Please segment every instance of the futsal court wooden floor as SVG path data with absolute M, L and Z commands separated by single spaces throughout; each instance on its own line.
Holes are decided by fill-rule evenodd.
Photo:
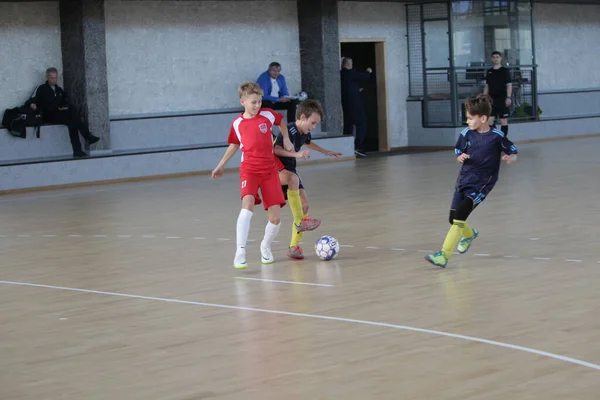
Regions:
M 304 236 L 305 261 L 290 261 L 284 256 L 292 227 L 289 208 L 283 209 L 283 227 L 273 248 L 277 263 L 261 267 L 258 248 L 267 216 L 261 208 L 253 214 L 248 271 L 234 271 L 235 225 L 240 206 L 236 171 L 217 181 L 201 176 L 0 196 L 0 399 L 21 400 L 142 399 L 179 400 L 224 399 L 600 399 L 600 248 L 598 244 L 600 184 L 598 178 L 600 137 L 521 145 L 518 163 L 502 167 L 500 181 L 488 199 L 472 215 L 469 222 L 481 231 L 468 254 L 453 257 L 445 270 L 425 262 L 426 252 L 439 249 L 448 229 L 448 210 L 458 167 L 451 151 L 299 166 L 312 204 L 311 215 L 324 221 L 319 229 Z M 334 235 L 343 246 L 337 260 L 320 262 L 311 250 L 318 235 Z

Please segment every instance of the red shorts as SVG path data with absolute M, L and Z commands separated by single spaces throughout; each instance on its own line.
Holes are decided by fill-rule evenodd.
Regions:
M 240 181 L 241 199 L 247 195 L 252 195 L 255 199 L 255 205 L 263 203 L 265 210 L 275 205 L 285 206 L 286 202 L 282 191 L 280 181 L 277 173 L 274 168 L 273 171 L 266 174 L 259 174 L 248 172 L 244 172 L 240 171 Z M 262 200 L 258 193 L 259 188 L 260 189 Z

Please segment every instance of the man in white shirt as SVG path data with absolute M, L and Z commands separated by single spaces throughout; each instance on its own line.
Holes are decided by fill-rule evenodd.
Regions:
M 264 72 L 258 77 L 257 81 L 264 93 L 262 100 L 262 106 L 276 110 L 287 110 L 287 123 L 294 122 L 296 118 L 295 114 L 298 101 L 289 97 L 290 95 L 287 87 L 285 78 L 281 73 L 281 65 L 277 62 L 273 62 L 269 64 L 268 70 Z

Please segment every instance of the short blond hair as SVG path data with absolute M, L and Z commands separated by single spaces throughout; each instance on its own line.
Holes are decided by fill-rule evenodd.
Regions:
M 245 96 L 255 94 L 261 96 L 263 95 L 263 91 L 261 87 L 255 82 L 245 81 L 240 85 L 238 90 L 239 94 L 240 99 L 241 98 Z

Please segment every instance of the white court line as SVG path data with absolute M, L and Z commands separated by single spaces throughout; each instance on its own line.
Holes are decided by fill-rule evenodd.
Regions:
M 250 280 L 254 281 L 258 281 L 271 282 L 278 283 L 295 284 L 300 285 L 315 286 L 330 287 L 334 287 L 334 285 L 326 284 L 321 284 L 302 282 L 287 281 L 281 280 L 272 280 L 268 279 L 252 278 L 240 277 L 236 277 L 236 279 Z
M 496 346 L 538 355 L 578 365 L 600 371 L 600 365 L 561 355 L 521 346 L 475 337 L 407 326 L 364 320 L 346 318 L 312 314 L 290 312 L 228 305 L 181 300 L 177 299 L 154 297 L 130 294 L 83 289 L 12 281 L 0 281 L 1 284 L 52 289 L 83 293 L 94 294 L 136 299 L 149 300 L 162 302 L 192 305 L 226 309 L 258 312 L 271 314 L 301 317 L 358 324 L 390 328 L 453 338 Z
M 381 249 L 396 251 L 405 251 L 427 253 L 433 252 L 433 250 L 408 250 L 400 248 L 384 248 L 372 246 L 368 246 L 362 247 L 363 246 L 346 245 L 344 244 L 339 247 L 350 248 Z M 547 261 L 552 260 L 552 258 L 544 257 L 527 257 L 524 259 L 529 259 Z M 580 259 L 565 259 L 564 262 L 577 263 L 585 262 Z M 522 258 L 520 256 L 510 255 L 504 255 L 503 258 L 512 259 Z M 491 257 L 491 254 L 474 254 L 475 257 Z M 223 242 L 232 240 L 229 238 L 217 238 L 214 240 Z M 33 235 L 21 234 L 15 236 L 21 238 L 28 238 Z M 134 237 L 131 235 L 117 235 L 118 238 L 129 238 Z M 177 236 L 169 236 L 164 239 L 180 239 L 183 237 Z M 198 240 L 205 240 L 208 238 L 202 237 L 192 237 L 189 239 Z M 66 237 L 84 237 L 84 235 L 76 234 L 71 234 Z M 99 238 L 105 238 L 108 236 L 99 234 L 97 235 L 92 235 L 92 237 Z M 143 235 L 142 238 L 156 238 L 156 235 Z M 57 237 L 57 235 L 40 235 L 43 237 Z M 7 235 L 0 235 L 0 238 L 5 238 L 10 237 Z M 256 242 L 256 239 L 248 239 L 248 242 Z M 278 241 L 273 241 L 273 243 L 281 243 Z M 460 253 L 454 252 L 452 253 L 456 255 Z

